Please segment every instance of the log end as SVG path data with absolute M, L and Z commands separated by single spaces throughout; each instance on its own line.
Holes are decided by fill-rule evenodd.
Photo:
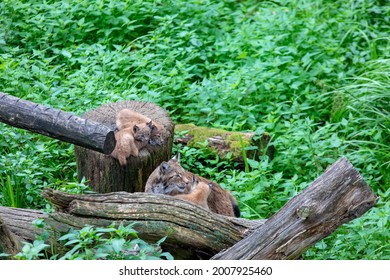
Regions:
M 116 145 L 115 134 L 113 131 L 110 131 L 107 135 L 105 140 L 104 143 L 103 149 L 103 153 L 107 155 L 111 154 L 115 148 Z

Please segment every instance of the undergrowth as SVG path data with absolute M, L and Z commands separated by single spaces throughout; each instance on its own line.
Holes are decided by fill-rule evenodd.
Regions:
M 380 198 L 378 204 L 362 217 L 339 228 L 335 233 L 318 243 L 304 255 L 304 259 L 390 259 L 389 189 L 390 181 L 390 99 L 390 41 L 389 32 L 390 8 L 386 1 L 365 0 L 353 1 L 277 1 L 195 0 L 151 1 L 93 0 L 39 1 L 5 0 L 0 3 L 0 91 L 48 106 L 79 114 L 105 103 L 121 100 L 143 100 L 155 102 L 168 110 L 175 123 L 188 123 L 237 131 L 269 132 L 276 152 L 272 160 L 266 157 L 247 158 L 244 171 L 229 159 L 220 159 L 201 148 L 173 147 L 182 153 L 186 168 L 217 181 L 236 195 L 244 218 L 268 218 L 293 196 L 303 189 L 341 156 L 346 156 L 358 170 Z M 87 189 L 85 182 L 77 183 L 73 146 L 1 124 L 0 138 L 0 204 L 41 209 L 49 207 L 39 194 L 45 186 L 81 193 Z

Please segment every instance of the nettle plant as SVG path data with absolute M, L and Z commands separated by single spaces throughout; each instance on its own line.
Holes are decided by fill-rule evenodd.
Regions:
M 134 230 L 135 222 L 125 226 L 122 222 L 117 227 L 114 222 L 106 228 L 96 227 L 88 225 L 78 230 L 70 229 L 69 232 L 59 237 L 57 240 L 61 245 L 59 249 L 55 244 L 48 245 L 52 242 L 51 235 L 43 219 L 34 220 L 34 225 L 42 230 L 41 234 L 37 235 L 35 240 L 31 243 L 25 242 L 21 252 L 15 255 L 15 259 L 27 260 L 42 259 L 77 260 L 94 260 L 98 259 L 105 260 L 162 260 L 160 259 L 172 260 L 173 258 L 171 254 L 162 250 L 160 246 L 166 239 L 166 236 L 152 245 L 139 238 L 136 230 Z M 3 256 L 8 256 L 4 253 Z

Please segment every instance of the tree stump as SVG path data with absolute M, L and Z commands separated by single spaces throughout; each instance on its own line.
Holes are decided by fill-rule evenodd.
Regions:
M 138 101 L 121 101 L 121 102 L 105 104 L 93 110 L 86 112 L 82 117 L 102 124 L 114 130 L 116 127 L 115 121 L 117 112 L 123 109 L 131 109 L 148 117 L 159 124 L 166 126 L 165 145 L 148 145 L 140 151 L 140 155 L 136 158 L 132 156 L 128 158 L 126 167 L 121 167 L 118 161 L 109 155 L 105 155 L 83 147 L 75 146 L 75 154 L 78 172 L 78 180 L 85 178 L 92 190 L 101 193 L 121 191 L 134 192 L 143 192 L 146 181 L 151 173 L 162 161 L 170 160 L 172 148 L 174 125 L 167 112 L 156 104 Z

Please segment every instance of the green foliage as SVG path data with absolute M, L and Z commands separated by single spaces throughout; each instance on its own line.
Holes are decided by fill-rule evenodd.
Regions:
M 50 259 L 71 260 L 77 259 L 80 260 L 93 260 L 97 259 L 118 260 L 157 260 L 166 259 L 170 260 L 174 258 L 168 253 L 162 251 L 160 245 L 165 241 L 164 237 L 154 244 L 149 244 L 138 237 L 137 232 L 133 229 L 134 223 L 126 226 L 121 223 L 118 227 L 113 223 L 106 228 L 97 228 L 87 225 L 79 230 L 70 229 L 68 233 L 61 236 L 57 240 L 63 244 L 63 249 L 58 253 L 55 247 L 49 250 L 50 235 L 48 231 L 44 230 L 39 236 L 38 234 L 32 244 L 25 242 L 21 252 L 14 257 L 17 259 L 29 260 L 47 258 L 50 252 Z M 40 220 L 35 223 L 42 229 L 46 227 L 44 221 Z
M 276 149 L 275 158 L 271 161 L 266 157 L 247 157 L 243 169 L 228 157 L 223 160 L 207 151 L 207 143 L 203 143 L 196 149 L 179 145 L 173 148 L 181 152 L 183 166 L 198 174 L 215 180 L 236 195 L 244 218 L 268 218 L 293 196 L 298 193 L 341 156 L 346 156 L 361 173 L 380 198 L 380 203 L 366 215 L 342 227 L 306 253 L 305 258 L 322 259 L 389 259 L 389 222 L 388 190 L 390 185 L 389 61 L 390 57 L 389 22 L 390 7 L 385 1 L 373 0 L 349 1 L 299 0 L 289 1 L 183 0 L 163 1 L 86 0 L 44 1 L 5 0 L 0 2 L 0 91 L 67 111 L 81 113 L 104 103 L 127 99 L 153 101 L 168 110 L 176 123 L 188 123 L 230 130 L 268 132 Z M 47 207 L 39 192 L 46 186 L 78 193 L 87 191 L 86 182 L 77 183 L 73 146 L 0 124 L 0 204 L 42 208 Z M 81 237 L 72 236 L 80 246 L 74 253 L 89 257 L 95 254 Z M 122 243 L 116 240 L 106 252 L 113 252 Z M 98 235 L 94 228 L 84 233 L 91 238 Z M 32 246 L 29 250 L 30 257 L 39 254 Z
M 12 181 L 9 175 L 5 175 L 5 180 L 4 178 L 0 178 L 0 197 L 3 202 L 1 203 L 3 204 L 12 207 L 24 208 L 26 206 L 25 201 L 24 191 L 22 185 L 18 182 Z

